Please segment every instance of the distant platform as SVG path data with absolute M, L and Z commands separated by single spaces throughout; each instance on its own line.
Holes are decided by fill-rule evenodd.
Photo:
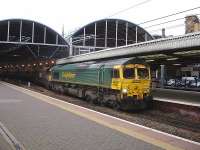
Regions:
M 159 101 L 168 102 L 173 103 L 186 105 L 200 107 L 200 92 L 192 91 L 177 90 L 173 89 L 166 89 L 157 88 L 153 89 L 153 92 L 154 100 Z

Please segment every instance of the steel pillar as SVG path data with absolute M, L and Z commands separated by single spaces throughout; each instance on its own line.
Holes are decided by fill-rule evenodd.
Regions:
M 72 56 L 73 54 L 73 38 L 71 36 L 69 44 L 70 46 L 69 52 L 69 56 Z
M 164 88 L 165 76 L 165 65 L 160 65 L 161 69 L 161 79 L 160 77 L 161 81 L 161 88 Z
M 56 44 L 58 44 L 58 33 L 56 36 Z
M 94 47 L 96 47 L 96 35 L 97 23 L 95 23 L 95 28 L 94 31 L 95 29 L 94 33 L 95 31 L 94 35 L 95 33 L 94 38 Z
M 85 46 L 85 41 L 86 31 L 84 27 L 84 33 L 83 37 L 84 35 L 83 39 L 84 37 L 83 42 L 83 46 Z
M 145 33 L 145 41 L 148 41 L 147 33 Z
M 35 23 L 33 21 L 32 28 L 32 43 L 34 43 L 34 33 L 35 27 Z
M 22 19 L 20 22 L 20 43 L 22 40 Z
M 136 28 L 135 39 L 135 43 L 139 42 L 138 41 L 138 27 L 136 25 Z
M 115 44 L 116 48 L 118 45 L 117 41 L 118 43 L 118 20 L 116 20 L 116 35 Z
M 10 28 L 10 21 L 8 21 L 7 30 L 7 41 L 9 41 Z
M 46 43 L 46 27 L 44 27 L 44 43 Z
M 107 46 L 107 20 L 106 20 L 105 33 L 105 49 Z
M 128 45 L 128 22 L 126 22 L 126 45 Z

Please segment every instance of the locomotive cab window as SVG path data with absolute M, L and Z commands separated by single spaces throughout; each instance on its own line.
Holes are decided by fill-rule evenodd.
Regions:
M 132 79 L 135 78 L 135 68 L 124 68 L 123 73 L 124 78 L 128 79 Z
M 112 74 L 112 78 L 120 78 L 120 74 L 118 69 L 113 69 Z
M 59 72 L 53 72 L 53 79 L 57 79 L 58 81 L 59 77 Z
M 148 79 L 149 77 L 149 70 L 146 68 L 138 68 L 138 78 L 141 79 Z

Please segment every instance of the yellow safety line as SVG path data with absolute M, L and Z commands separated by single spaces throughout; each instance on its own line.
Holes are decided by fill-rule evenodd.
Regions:
M 162 141 L 153 138 L 142 134 L 136 131 L 131 130 L 118 125 L 119 124 L 111 124 L 99 118 L 96 118 L 91 115 L 84 113 L 82 113 L 78 111 L 73 109 L 72 106 L 66 103 L 65 102 L 63 106 L 63 102 L 60 100 L 55 100 L 55 98 L 52 98 L 43 94 L 36 92 L 20 87 L 13 85 L 12 86 L 9 84 L 4 84 L 16 90 L 31 96 L 37 99 L 39 99 L 50 104 L 58 107 L 64 110 L 72 113 L 77 115 L 88 119 L 109 128 L 114 129 L 120 132 L 135 138 L 143 141 L 154 145 L 167 150 L 184 150 L 180 148 Z M 64 106 L 67 105 L 69 106 Z

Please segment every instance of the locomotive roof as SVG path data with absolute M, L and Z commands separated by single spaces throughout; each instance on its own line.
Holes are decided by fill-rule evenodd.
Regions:
M 95 68 L 99 69 L 100 67 L 104 66 L 104 68 L 111 68 L 116 65 L 124 65 L 132 63 L 133 64 L 138 63 L 136 64 L 140 63 L 138 64 L 142 64 L 146 63 L 142 60 L 137 59 L 134 57 L 130 58 L 124 58 L 108 60 L 100 61 L 94 61 L 78 63 L 70 64 L 61 65 L 57 65 L 52 68 L 53 70 L 57 70 L 74 69 Z

